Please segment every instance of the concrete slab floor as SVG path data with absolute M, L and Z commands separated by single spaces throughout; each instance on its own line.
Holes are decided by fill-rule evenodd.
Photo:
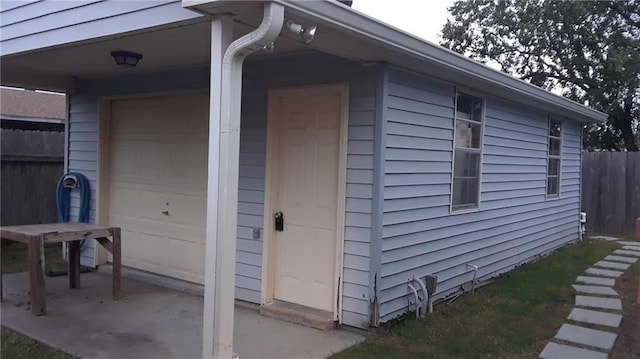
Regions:
M 103 273 L 89 273 L 81 275 L 81 289 L 69 290 L 67 277 L 46 278 L 47 315 L 38 318 L 30 314 L 28 302 L 28 273 L 3 275 L 4 293 L 1 324 L 55 348 L 89 359 L 123 358 L 150 359 L 201 359 L 203 298 L 138 281 L 123 279 L 121 301 L 111 301 L 111 277 Z M 344 329 L 322 331 L 261 316 L 256 310 L 237 306 L 234 332 L 235 350 L 241 359 L 324 358 L 364 340 L 363 333 Z

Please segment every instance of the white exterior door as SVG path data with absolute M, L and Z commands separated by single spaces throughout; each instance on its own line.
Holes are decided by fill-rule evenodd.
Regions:
M 275 231 L 275 271 L 274 298 L 280 300 L 329 311 L 333 310 L 335 303 L 336 273 L 338 233 L 338 206 L 340 149 L 343 100 L 341 93 L 334 91 L 317 92 L 310 94 L 293 94 L 279 97 L 277 105 L 278 111 L 273 120 L 277 121 L 276 128 L 270 139 L 277 142 L 277 168 L 273 174 L 271 187 L 275 194 L 272 208 L 283 213 L 284 225 L 283 231 Z
M 197 283 L 204 283 L 204 255 L 207 175 L 208 117 L 208 94 L 190 94 L 119 100 L 111 101 L 109 198 L 109 224 L 122 228 L 122 250 L 123 264 L 129 266 Z

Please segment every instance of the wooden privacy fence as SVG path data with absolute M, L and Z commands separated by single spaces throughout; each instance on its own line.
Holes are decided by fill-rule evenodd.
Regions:
M 582 211 L 587 212 L 587 230 L 591 232 L 597 232 L 617 234 L 635 234 L 635 221 L 640 215 L 640 152 L 583 152 L 582 167 Z

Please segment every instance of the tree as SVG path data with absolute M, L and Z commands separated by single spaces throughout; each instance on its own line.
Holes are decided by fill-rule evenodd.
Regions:
M 443 29 L 443 46 L 482 62 L 497 64 L 502 71 L 549 90 L 559 91 L 567 97 L 608 114 L 607 123 L 585 125 L 584 149 L 625 150 L 638 151 L 637 137 L 640 132 L 640 0 L 620 1 L 469 0 L 456 0 L 449 10 L 454 20 L 448 20 Z

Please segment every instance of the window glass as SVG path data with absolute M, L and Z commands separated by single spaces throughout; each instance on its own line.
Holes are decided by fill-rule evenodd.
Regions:
M 451 201 L 453 210 L 470 209 L 477 208 L 478 204 L 480 180 L 482 132 L 483 110 L 484 102 L 483 98 L 478 97 L 462 92 L 457 93 L 455 124 L 455 137 L 453 179 Z
M 562 125 L 561 121 L 553 119 L 549 119 L 548 155 L 546 192 L 548 197 L 558 197 L 559 195 L 560 184 L 562 141 L 561 137 L 562 135 Z
M 560 139 L 558 138 L 553 138 L 553 137 L 549 139 L 549 155 L 556 156 L 560 156 Z
M 560 164 L 560 160 L 558 159 L 550 158 L 548 161 L 548 174 L 549 176 L 553 175 L 557 176 L 559 173 Z
M 549 195 L 553 194 L 557 196 L 558 192 L 558 183 L 559 177 L 555 176 L 550 176 L 552 177 L 548 177 L 547 184 L 547 191 Z
M 561 135 L 561 122 L 558 120 L 552 120 L 554 119 L 550 120 L 550 136 L 556 137 L 560 137 Z
M 478 169 L 479 165 L 480 153 L 476 152 L 466 152 L 460 149 L 455 152 L 454 169 L 454 177 L 478 177 Z
M 479 148 L 480 146 L 481 124 L 463 120 L 456 120 L 456 147 Z
M 483 99 L 478 97 L 473 96 L 465 93 L 459 92 L 457 96 L 457 105 L 456 107 L 457 113 L 456 117 L 460 119 L 466 119 L 478 122 L 482 122 Z

